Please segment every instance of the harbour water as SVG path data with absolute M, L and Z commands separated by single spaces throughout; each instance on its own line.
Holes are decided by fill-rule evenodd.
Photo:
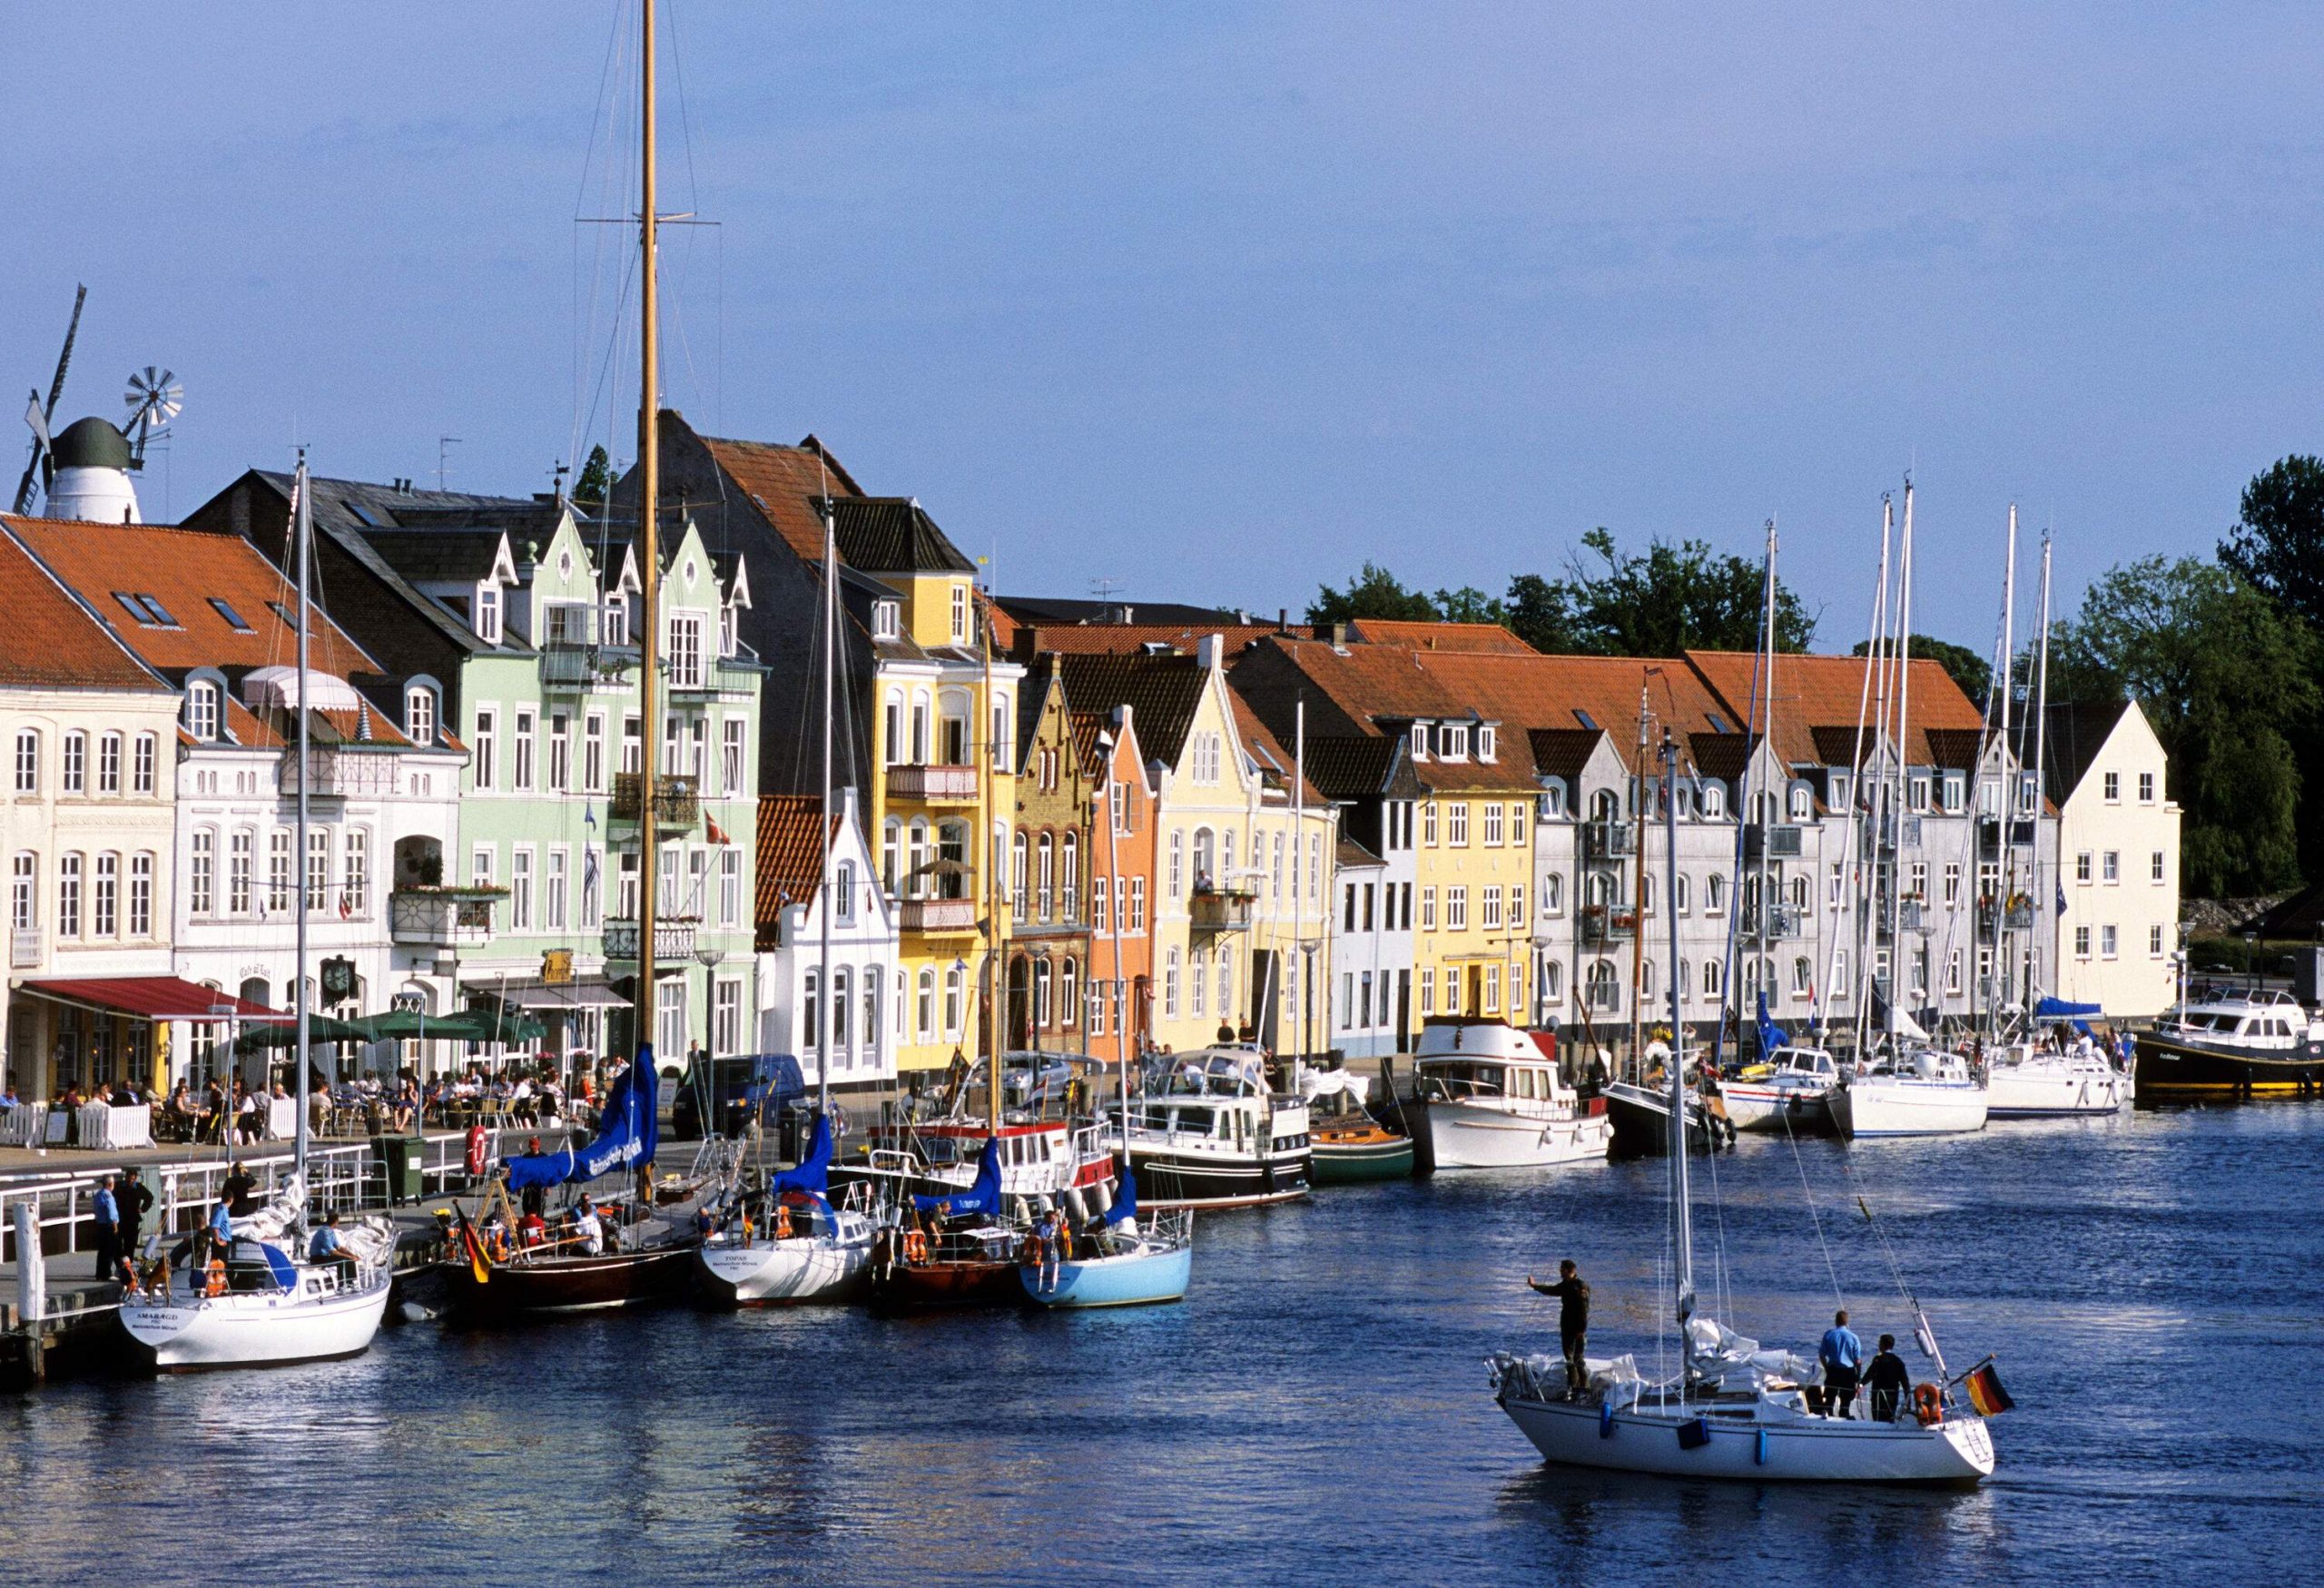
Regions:
M 1554 1349 L 1554 1310 L 1521 1283 L 1572 1255 L 1596 1289 L 1592 1351 L 1665 1349 L 1663 1166 L 1653 1161 L 1538 1175 L 1470 1175 L 1327 1192 L 1309 1205 L 1202 1218 L 1194 1286 L 1186 1305 L 1117 1314 L 998 1314 L 885 1321 L 854 1311 L 606 1317 L 498 1336 L 403 1327 L 352 1365 L 147 1382 L 79 1382 L 0 1402 L 0 1556 L 14 1581 L 793 1581 L 824 1583 L 1286 1582 L 1858 1583 L 2288 1581 L 2305 1576 L 2324 1540 L 2324 1451 L 2310 1387 L 2324 1346 L 2317 1216 L 2324 1207 L 2324 1110 L 2285 1103 L 1994 1128 L 1974 1139 L 1856 1145 L 1757 1139 L 1700 1169 L 1700 1289 L 1741 1332 L 1806 1347 L 1828 1320 L 1834 1297 L 1805 1182 L 1859 1333 L 1910 1332 L 1859 1193 L 1878 1214 L 1957 1371 L 1992 1349 L 2020 1408 L 1995 1422 L 2001 1472 L 1975 1493 L 1804 1490 L 1655 1482 L 1546 1468 L 1491 1400 L 1482 1357 L 1515 1341 Z

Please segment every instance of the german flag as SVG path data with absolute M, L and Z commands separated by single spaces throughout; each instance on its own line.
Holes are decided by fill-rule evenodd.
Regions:
M 479 1284 L 489 1283 L 490 1265 L 480 1241 L 465 1212 L 455 1204 L 455 1212 L 458 1218 L 461 1242 L 470 1265 L 475 1280 Z
M 1991 1417 L 2013 1409 L 2014 1403 L 2003 1386 L 1992 1359 L 1988 1359 L 1965 1375 L 1962 1384 L 1974 1407 L 1981 1416 Z

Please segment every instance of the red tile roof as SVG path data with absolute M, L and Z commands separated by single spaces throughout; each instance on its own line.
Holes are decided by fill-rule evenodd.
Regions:
M 824 527 L 816 503 L 825 495 L 859 497 L 864 494 L 849 474 L 812 434 L 796 446 L 703 436 L 698 439 L 719 466 L 748 495 L 763 518 L 803 559 L 814 563 L 822 557 Z M 684 423 L 674 414 L 665 412 L 663 424 Z
M 762 947 L 772 947 L 773 926 L 785 907 L 811 902 L 820 888 L 826 833 L 836 838 L 840 817 L 834 815 L 827 825 L 821 820 L 822 802 L 818 795 L 773 794 L 760 797 L 757 817 L 756 919 Z
M 1865 696 L 1866 657 L 1777 655 L 1770 679 L 1764 686 L 1773 695 L 1773 741 L 1787 764 L 1844 764 L 1830 753 L 1844 736 L 1852 743 Z M 1915 657 L 1908 667 L 1908 762 L 1916 764 L 1950 764 L 1942 757 L 1956 745 L 1941 738 L 1933 745 L 1928 730 L 1983 731 L 1983 714 L 1935 660 Z M 1755 657 L 1752 653 L 1691 651 L 1685 659 L 1706 686 L 1719 697 L 1738 727 L 1750 720 Z
M 1498 624 L 1417 621 L 1359 618 L 1350 626 L 1354 637 L 1361 643 L 1390 645 L 1431 651 L 1463 651 L 1530 656 L 1540 653 L 1506 627 Z
M 0 536 L 0 587 L 7 591 L 7 619 L 0 627 L 0 683 L 37 687 L 125 689 L 167 693 L 167 686 L 145 667 L 12 537 Z M 1 521 L 14 528 L 26 521 L 11 518 Z

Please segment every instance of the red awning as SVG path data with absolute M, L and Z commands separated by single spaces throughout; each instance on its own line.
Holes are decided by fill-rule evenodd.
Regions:
M 295 1016 L 243 1000 L 235 994 L 168 976 L 61 979 L 22 982 L 18 990 L 54 999 L 157 1021 L 288 1021 Z

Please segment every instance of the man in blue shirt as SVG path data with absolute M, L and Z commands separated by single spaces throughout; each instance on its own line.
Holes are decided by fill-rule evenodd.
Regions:
M 320 1265 L 335 1263 L 342 1268 L 344 1278 L 352 1279 L 355 1266 L 352 1253 L 346 1248 L 338 1230 L 339 1216 L 335 1211 L 329 1214 L 324 1224 L 315 1229 L 310 1242 L 308 1256 L 310 1263 Z
M 122 1253 L 118 1224 L 118 1205 L 113 1190 L 113 1175 L 102 1175 L 93 1202 L 94 1226 L 95 1277 L 101 1279 L 118 1278 Z
M 1848 1315 L 1844 1308 L 1836 1313 L 1834 1326 L 1823 1336 L 1819 1349 L 1819 1361 L 1823 1368 L 1827 1415 L 1851 1419 L 1863 1357 L 1863 1347 L 1859 1337 L 1847 1327 Z

